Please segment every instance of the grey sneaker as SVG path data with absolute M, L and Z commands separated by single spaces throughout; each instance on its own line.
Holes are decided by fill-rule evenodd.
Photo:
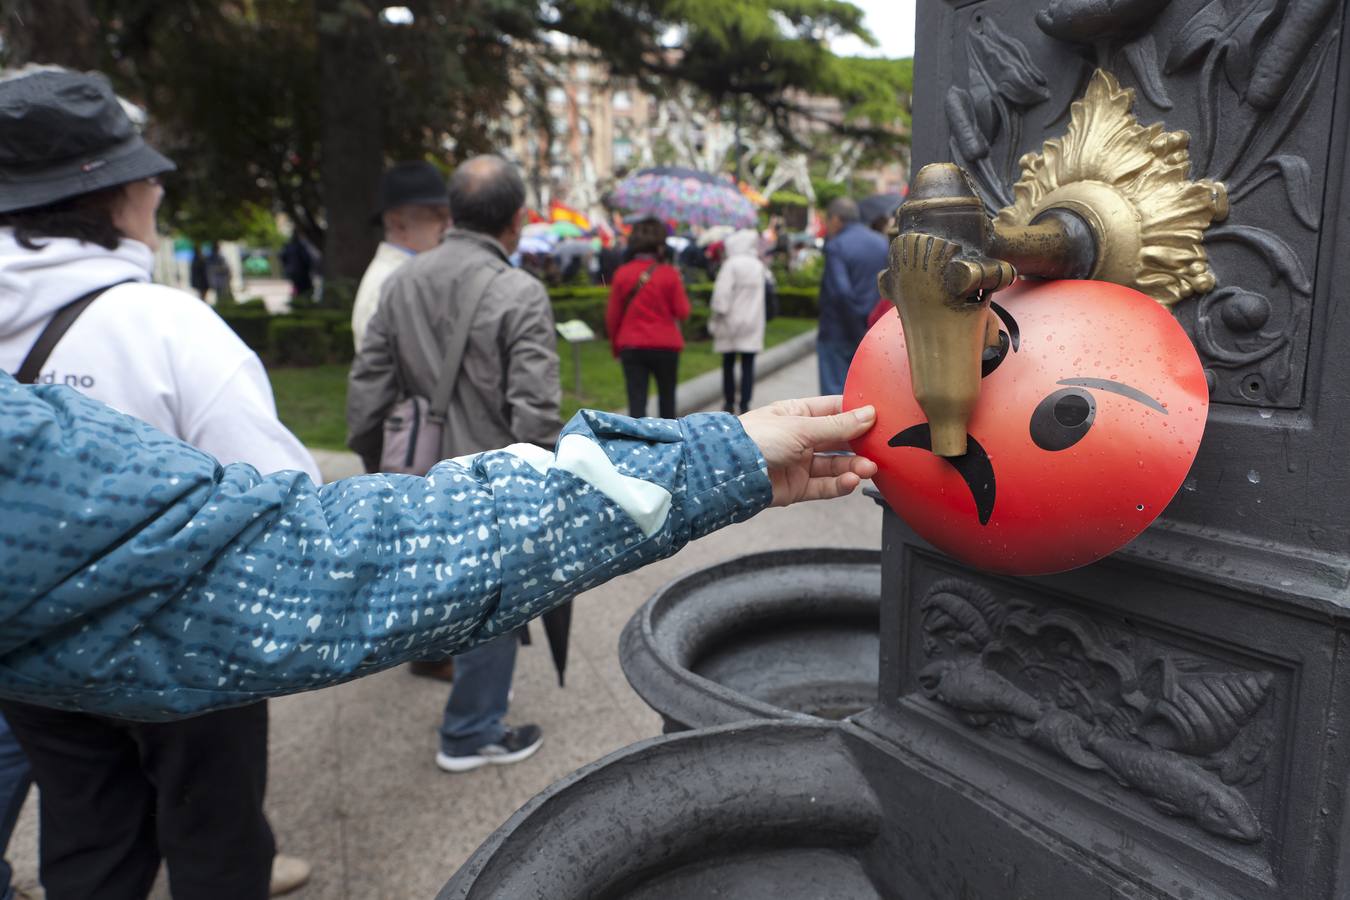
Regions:
M 456 773 L 470 771 L 488 764 L 501 765 L 514 763 L 527 759 L 538 750 L 542 742 L 542 731 L 537 725 L 529 724 L 514 728 L 507 728 L 501 741 L 483 746 L 472 754 L 460 756 L 452 756 L 442 751 L 437 754 L 436 765 L 443 770 Z

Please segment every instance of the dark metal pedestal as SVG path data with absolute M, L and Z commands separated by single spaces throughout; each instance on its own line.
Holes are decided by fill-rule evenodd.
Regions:
M 1221 182 L 1232 209 L 1201 236 L 1217 285 L 1183 270 L 1194 292 L 1174 297 L 1173 313 L 1192 338 L 1212 389 L 1207 433 L 1188 479 L 1161 519 L 1118 555 L 1072 573 L 1030 580 L 989 576 L 935 553 L 888 512 L 883 536 L 877 705 L 840 723 L 781 719 L 690 732 L 634 746 L 555 785 L 510 820 L 445 888 L 447 898 L 882 897 L 909 900 L 1117 900 L 1121 898 L 1316 900 L 1350 899 L 1350 820 L 1345 803 L 1350 727 L 1350 367 L 1341 362 L 1350 326 L 1342 293 L 1349 280 L 1350 66 L 1342 36 L 1348 5 L 1336 0 L 919 0 L 913 164 L 953 160 L 970 171 L 990 213 L 1013 203 L 1018 159 L 1056 138 L 1038 177 L 1115 185 L 1141 156 L 1105 139 L 1094 153 L 1062 144 L 1074 102 L 1097 67 L 1136 91 L 1134 114 L 1190 138 L 1139 129 L 1164 167 L 1185 141 L 1191 178 Z M 659 605 L 624 637 L 630 678 L 647 699 L 675 726 L 792 712 L 810 705 L 764 689 L 784 647 L 807 646 L 815 637 L 778 638 L 772 595 L 790 593 L 792 578 L 762 590 L 735 568 L 701 573 L 683 584 L 709 604 L 663 609 L 678 639 L 665 645 Z M 1143 222 L 1149 266 L 1173 264 L 1166 221 Z M 1075 377 L 1110 377 L 1065 353 Z M 825 873 L 838 889 L 819 890 L 811 873 Z M 1134 186 L 1166 193 L 1162 176 Z M 1158 210 L 1141 192 L 1136 209 Z
M 1350 121 L 1350 67 L 1342 35 L 1348 4 L 1180 1 L 1111 3 L 921 0 L 914 108 L 915 164 L 951 159 L 969 168 L 991 212 L 1013 203 L 1018 158 L 1063 135 L 1090 71 L 1104 67 L 1133 91 L 1138 120 L 1189 133 L 1189 176 L 1223 182 L 1232 208 L 1202 239 L 1218 285 L 1171 306 L 1206 367 L 1212 400 L 1205 438 L 1186 482 L 1157 524 L 1111 559 L 1064 575 L 1029 580 L 987 576 L 935 553 L 889 513 L 884 528 L 880 704 L 854 720 L 899 755 L 911 754 L 931 771 L 931 790 L 947 800 L 905 822 L 905 840 L 926 842 L 936 853 L 983 830 L 991 856 L 974 897 L 1043 896 L 1013 888 L 1030 873 L 1070 864 L 1080 870 L 1085 891 L 1133 896 L 1323 900 L 1350 897 L 1350 823 L 1343 800 L 1350 750 L 1343 735 L 1350 704 L 1350 467 L 1344 465 L 1350 370 L 1338 361 L 1350 327 L 1340 296 L 1350 273 L 1347 132 Z M 1129 168 L 1104 144 L 1086 167 L 1080 148 L 1046 155 L 1042 177 L 1114 179 Z M 1097 376 L 1090 360 L 1065 356 L 1074 376 Z M 1029 841 L 1015 859 L 996 850 L 1006 841 Z M 962 809 L 973 798 L 985 811 Z

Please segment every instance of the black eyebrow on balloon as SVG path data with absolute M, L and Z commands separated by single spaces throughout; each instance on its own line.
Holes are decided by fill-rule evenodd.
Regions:
M 1110 380 L 1094 378 L 1071 378 L 1058 381 L 1058 385 L 1083 387 L 1107 391 L 1140 403 L 1164 415 L 1168 415 L 1168 410 L 1157 400 L 1140 390 L 1129 385 Z

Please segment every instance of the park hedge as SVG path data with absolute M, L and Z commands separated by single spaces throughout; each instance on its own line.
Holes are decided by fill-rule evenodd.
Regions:
M 604 286 L 588 287 L 565 286 L 549 290 L 555 319 L 560 322 L 578 318 L 587 323 L 598 336 L 605 336 L 605 315 L 610 291 Z M 712 284 L 702 283 L 689 286 L 686 290 L 691 302 L 692 312 L 683 329 L 686 339 L 695 340 L 706 339 L 712 288 Z M 803 318 L 816 318 L 818 314 L 818 292 L 817 288 L 785 287 L 778 288 L 779 315 L 784 317 Z
M 271 315 L 259 303 L 248 302 L 219 309 L 218 313 L 244 343 L 270 365 L 306 366 L 350 362 L 353 355 L 353 339 L 349 313 L 338 310 L 312 309 L 286 315 Z
M 281 315 L 270 315 L 260 301 L 250 300 L 217 309 L 218 313 L 237 335 L 269 365 L 306 366 L 329 363 L 344 364 L 352 361 L 353 341 L 349 312 L 312 307 Z M 610 289 L 603 286 L 567 286 L 549 290 L 555 321 L 581 319 L 602 339 L 605 335 L 605 316 Z M 685 338 L 691 341 L 706 340 L 712 284 L 700 283 L 686 288 L 692 305 L 691 317 L 681 326 Z M 814 319 L 818 314 L 817 290 L 813 288 L 785 286 L 778 289 L 779 316 Z
M 277 316 L 269 325 L 269 339 L 272 361 L 278 365 L 301 366 L 319 365 L 329 361 L 331 342 L 327 325 L 321 320 L 308 317 Z

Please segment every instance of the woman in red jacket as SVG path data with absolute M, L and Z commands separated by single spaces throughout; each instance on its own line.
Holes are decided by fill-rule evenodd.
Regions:
M 632 259 L 617 270 L 612 281 L 605 325 L 614 353 L 622 362 L 631 417 L 643 417 L 646 413 L 649 379 L 654 376 L 657 384 L 660 417 L 676 418 L 675 395 L 679 354 L 684 345 L 678 322 L 689 317 L 690 305 L 678 270 L 663 262 L 666 232 L 663 224 L 652 217 L 635 223 L 629 242 Z

